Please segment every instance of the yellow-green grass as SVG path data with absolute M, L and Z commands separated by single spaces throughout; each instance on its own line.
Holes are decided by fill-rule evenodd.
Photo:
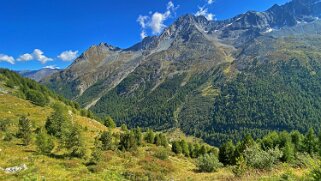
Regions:
M 199 173 L 195 165 L 195 160 L 181 155 L 176 155 L 167 148 L 169 155 L 168 160 L 161 160 L 155 157 L 155 153 L 159 151 L 160 147 L 150 144 L 139 147 L 137 151 L 133 152 L 109 151 L 103 152 L 102 159 L 98 165 L 90 167 L 85 166 L 88 161 L 95 137 L 102 131 L 107 130 L 107 128 L 94 120 L 73 114 L 73 123 L 81 126 L 82 134 L 86 146 L 87 152 L 85 159 L 67 158 L 55 158 L 42 155 L 37 153 L 37 149 L 33 141 L 30 146 L 22 146 L 20 139 L 14 138 L 10 143 L 2 140 L 4 133 L 0 132 L 0 167 L 4 168 L 26 164 L 29 169 L 15 174 L 7 174 L 0 170 L 0 180 L 89 180 L 126 180 L 135 175 L 141 178 L 147 179 L 147 175 L 150 175 L 157 180 L 157 178 L 163 178 L 183 181 L 188 180 L 202 181 L 209 180 L 270 180 L 277 179 L 284 173 L 290 172 L 299 177 L 303 177 L 308 173 L 309 169 L 294 169 L 286 165 L 279 165 L 270 171 L 264 171 L 251 170 L 240 178 L 234 176 L 231 167 L 222 168 L 213 173 Z M 43 126 L 47 118 L 53 110 L 49 107 L 42 107 L 36 106 L 27 101 L 8 94 L 0 94 L 0 111 L 1 119 L 8 118 L 13 122 L 8 132 L 16 133 L 18 120 L 21 115 L 26 115 L 34 124 L 34 128 Z M 171 131 L 167 134 L 170 139 L 184 139 L 190 142 L 203 142 L 193 137 L 188 137 L 182 133 L 179 129 Z M 120 132 L 120 128 L 112 129 L 113 132 Z

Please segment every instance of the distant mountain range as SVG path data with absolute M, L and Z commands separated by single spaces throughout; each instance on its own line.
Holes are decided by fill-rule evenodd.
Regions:
M 60 71 L 60 69 L 44 68 L 43 69 L 35 70 L 28 70 L 18 71 L 19 74 L 25 77 L 38 81 L 38 82 L 43 79 L 49 76 L 51 76 L 51 75 Z
M 103 43 L 91 47 L 78 58 L 67 69 L 55 73 L 41 81 L 55 91 L 77 101 L 83 106 L 91 110 L 100 116 L 111 115 L 119 123 L 126 123 L 132 127 L 150 127 L 161 130 L 177 127 L 181 129 L 186 133 L 201 137 L 209 143 L 216 145 L 229 139 L 235 139 L 248 132 L 257 137 L 271 130 L 287 130 L 298 129 L 305 132 L 309 127 L 319 128 L 321 124 L 321 23 L 321 0 L 294 0 L 282 6 L 276 5 L 263 12 L 257 12 L 251 11 L 224 21 L 209 21 L 203 16 L 186 15 L 179 18 L 160 35 L 146 38 L 137 44 L 127 49 L 122 49 Z

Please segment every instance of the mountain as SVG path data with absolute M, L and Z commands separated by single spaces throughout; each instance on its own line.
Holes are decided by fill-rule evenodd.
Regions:
M 60 71 L 60 69 L 44 68 L 43 69 L 37 70 L 31 70 L 33 71 L 26 70 L 22 71 L 18 71 L 18 73 L 24 77 L 32 79 L 38 82 L 47 77 L 51 76 L 51 75 Z
M 321 2 L 317 0 L 294 0 L 281 6 L 276 5 L 263 12 L 257 12 L 251 11 L 233 18 L 221 21 L 209 21 L 204 17 L 200 16 L 186 15 L 179 18 L 160 35 L 146 38 L 139 43 L 127 49 L 122 49 L 103 43 L 91 47 L 78 58 L 68 68 L 45 79 L 41 82 L 57 92 L 78 102 L 82 106 L 91 110 L 100 116 L 110 115 L 115 118 L 118 124 L 126 123 L 131 127 L 150 127 L 160 130 L 179 128 L 188 134 L 202 138 L 212 145 L 218 145 L 229 139 L 235 139 L 248 133 L 256 137 L 260 137 L 271 130 L 289 130 L 298 129 L 303 132 L 307 131 L 309 127 L 320 128 L 321 86 L 321 55 L 319 51 L 321 47 Z

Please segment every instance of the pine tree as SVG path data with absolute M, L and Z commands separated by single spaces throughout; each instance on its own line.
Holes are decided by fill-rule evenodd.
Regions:
M 313 129 L 311 128 L 310 128 L 306 136 L 305 135 L 304 144 L 305 151 L 311 155 L 316 151 L 316 147 L 317 145 L 316 140 L 316 136 Z
M 94 147 L 93 147 L 90 160 L 89 164 L 93 164 L 95 165 L 99 163 L 101 159 L 102 155 L 102 142 L 100 140 L 101 136 L 97 136 L 95 139 L 94 143 Z
M 283 148 L 282 149 L 283 155 L 281 159 L 283 160 L 281 161 L 287 162 L 291 162 L 294 158 L 294 147 L 293 143 L 289 140 L 287 140 Z
M 172 151 L 177 154 L 181 154 L 182 153 L 182 149 L 181 145 L 178 141 L 174 141 L 172 144 Z
M 235 163 L 235 147 L 232 141 L 230 139 L 229 141 L 222 145 L 219 150 L 219 161 L 225 165 L 231 165 Z
M 145 137 L 146 142 L 152 144 L 154 143 L 155 135 L 153 131 L 154 130 L 149 129 L 148 130 Z
M 83 140 L 81 135 L 80 132 L 79 128 L 75 126 L 73 126 L 70 131 L 70 132 L 64 135 L 65 137 L 63 138 L 65 142 L 64 144 L 66 148 L 70 151 L 70 155 L 74 157 L 77 157 L 82 158 L 85 154 L 85 150 Z
M 154 144 L 158 145 L 156 146 L 161 146 L 161 139 L 159 134 L 156 134 L 154 141 Z
M 21 116 L 19 120 L 18 131 L 17 136 L 22 139 L 24 145 L 29 145 L 31 141 L 32 137 L 32 132 L 31 130 L 32 126 L 31 122 L 27 117 L 23 116 L 22 117 Z
M 161 145 L 165 147 L 168 147 L 168 142 L 166 137 L 162 132 L 160 135 L 161 143 Z
M 112 150 L 113 148 L 113 140 L 112 133 L 109 131 L 104 131 L 101 135 L 99 139 L 101 141 L 102 145 L 102 150 Z
M 61 138 L 62 137 L 64 133 L 62 132 L 68 132 L 68 130 L 71 126 L 71 121 L 66 108 L 61 104 L 57 104 L 59 103 L 53 105 L 54 112 L 48 117 L 46 122 L 45 127 L 47 131 L 48 134 L 53 135 L 59 138 Z
M 38 149 L 40 153 L 47 155 L 49 155 L 53 149 L 54 147 L 54 143 L 50 136 L 44 131 L 46 130 L 39 130 L 41 131 L 37 134 L 36 139 L 36 144 Z
M 116 125 L 113 119 L 109 116 L 107 116 L 104 121 L 105 126 L 109 128 L 115 128 L 116 126 Z
M 188 144 L 187 144 L 185 140 L 181 140 L 180 144 L 182 149 L 182 153 L 187 157 L 188 157 L 190 153 L 189 152 Z
M 140 129 L 139 127 L 135 129 L 134 132 L 136 140 L 137 145 L 140 146 L 141 146 L 143 141 L 143 137 L 142 133 L 141 128 Z

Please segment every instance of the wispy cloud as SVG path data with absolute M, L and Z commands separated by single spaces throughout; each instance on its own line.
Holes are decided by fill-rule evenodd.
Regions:
M 65 51 L 61 53 L 58 57 L 60 59 L 64 61 L 71 61 L 77 58 L 78 54 L 78 51 L 67 50 L 69 51 Z
M 6 62 L 7 62 L 11 64 L 14 64 L 15 63 L 15 59 L 11 56 L 3 54 L 0 54 L 0 62 L 3 62 L 1 61 Z
M 137 21 L 140 25 L 142 30 L 140 35 L 142 39 L 146 37 L 147 35 L 146 30 L 149 29 L 150 29 L 153 35 L 160 34 L 166 26 L 164 23 L 164 22 L 174 14 L 175 14 L 179 6 L 175 6 L 173 2 L 171 1 L 169 1 L 166 8 L 166 11 L 163 13 L 158 12 L 150 13 L 151 14 L 150 16 L 146 16 L 140 15 L 137 20 Z
M 198 7 L 199 9 L 195 14 L 195 16 L 203 16 L 208 20 L 210 21 L 214 19 L 215 15 L 211 13 L 208 12 L 208 8 L 202 7 Z
M 41 62 L 43 64 L 44 64 L 50 61 L 53 61 L 53 59 L 46 56 L 45 56 L 43 51 L 39 49 L 36 49 L 32 52 L 34 53 L 26 53 L 20 56 L 17 60 L 20 61 L 24 61 L 37 60 Z
M 42 68 L 47 69 L 60 69 L 60 67 L 58 67 L 55 65 L 49 65 Z

